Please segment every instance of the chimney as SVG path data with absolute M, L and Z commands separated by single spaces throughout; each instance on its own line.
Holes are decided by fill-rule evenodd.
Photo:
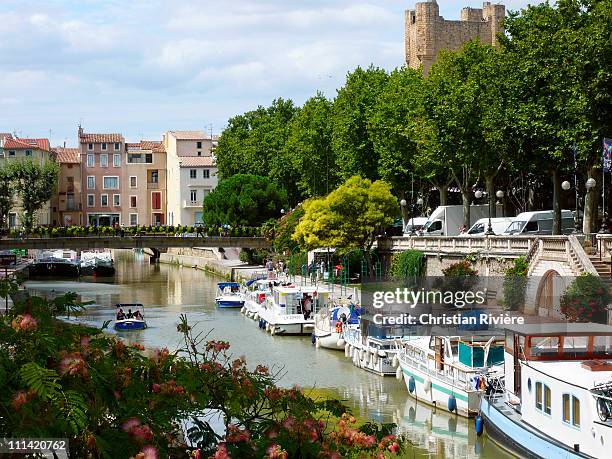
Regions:
M 79 140 L 83 134 L 83 130 L 81 125 L 79 122 L 78 129 L 78 134 Z

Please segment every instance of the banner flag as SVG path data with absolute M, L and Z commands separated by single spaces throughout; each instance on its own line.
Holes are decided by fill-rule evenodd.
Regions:
M 604 173 L 612 171 L 612 139 L 604 138 L 603 147 L 603 153 L 602 157 L 603 165 L 603 171 Z

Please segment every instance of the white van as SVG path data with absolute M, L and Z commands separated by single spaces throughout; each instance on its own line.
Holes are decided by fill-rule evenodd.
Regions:
M 553 210 L 546 211 L 526 212 L 520 214 L 514 218 L 503 234 L 508 235 L 532 234 L 551 235 L 553 226 Z M 572 211 L 568 210 L 562 210 L 561 214 L 562 218 L 561 231 L 562 234 L 571 234 L 574 230 L 574 217 Z
M 481 218 L 467 231 L 466 235 L 475 236 L 484 236 L 488 230 L 489 220 L 488 218 Z M 513 219 L 509 217 L 504 217 L 502 218 L 491 218 L 491 226 L 494 234 L 497 235 L 503 234 L 510 224 Z
M 427 217 L 415 217 L 407 220 L 406 225 L 404 229 L 404 235 L 408 235 L 412 234 L 412 231 L 417 232 L 422 231 L 423 227 L 427 223 L 428 219 Z

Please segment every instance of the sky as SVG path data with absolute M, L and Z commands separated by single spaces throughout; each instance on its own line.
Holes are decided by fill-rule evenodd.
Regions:
M 372 64 L 390 70 L 404 64 L 403 11 L 414 7 L 415 0 L 184 0 L 176 1 L 148 0 L 2 0 L 0 36 L 0 132 L 13 132 L 22 137 L 49 137 L 52 145 L 76 146 L 76 125 L 81 124 L 86 132 L 120 132 L 131 142 L 143 139 L 159 139 L 165 130 L 203 130 L 220 133 L 230 117 L 269 103 L 277 97 L 289 98 L 300 104 L 319 90 L 332 99 L 351 69 Z M 446 19 L 458 19 L 462 6 L 482 7 L 482 0 L 438 0 L 441 13 Z M 506 9 L 519 9 L 542 0 L 505 0 Z

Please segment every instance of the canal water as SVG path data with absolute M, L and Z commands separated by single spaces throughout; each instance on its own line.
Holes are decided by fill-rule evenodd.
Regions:
M 185 314 L 195 331 L 207 331 L 211 339 L 228 340 L 234 356 L 245 356 L 250 366 L 264 364 L 279 373 L 279 385 L 324 388 L 337 393 L 353 411 L 378 422 L 394 422 L 415 447 L 408 457 L 455 458 L 499 458 L 510 457 L 484 435 L 479 438 L 474 431 L 473 422 L 432 409 L 409 398 L 404 383 L 392 377 L 378 377 L 354 366 L 344 353 L 315 348 L 309 337 L 287 337 L 271 336 L 258 328 L 256 322 L 243 316 L 239 310 L 217 309 L 214 302 L 218 278 L 195 269 L 162 264 L 150 264 L 146 255 L 119 250 L 115 254 L 116 277 L 112 280 L 105 279 L 74 282 L 60 281 L 28 281 L 25 286 L 33 293 L 48 295 L 75 292 L 85 301 L 93 301 L 78 320 L 97 327 L 114 318 L 114 304 L 135 302 L 144 303 L 148 330 L 124 333 L 124 338 L 151 347 L 179 348 L 182 343 L 176 329 L 181 314 Z

